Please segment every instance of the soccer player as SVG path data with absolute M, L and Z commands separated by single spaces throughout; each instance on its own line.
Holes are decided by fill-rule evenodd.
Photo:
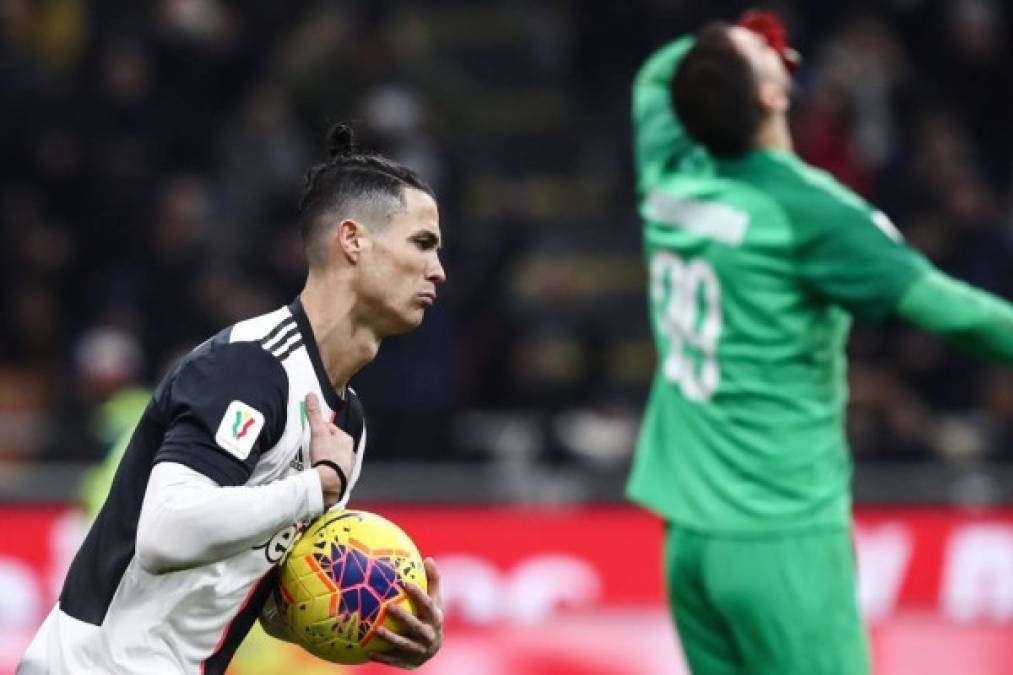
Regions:
M 665 561 L 668 590 L 678 632 L 691 669 L 697 674 L 858 675 L 869 672 L 868 648 L 857 605 L 850 523 L 850 462 L 843 422 L 847 394 L 845 344 L 852 315 L 872 322 L 894 314 L 980 354 L 1013 363 L 1013 306 L 945 275 L 907 245 L 886 215 L 793 153 L 787 118 L 794 58 L 775 19 L 751 14 L 743 26 L 715 23 L 665 46 L 645 63 L 634 84 L 633 116 L 639 204 L 649 275 L 649 308 L 659 359 L 627 488 L 628 497 L 660 514 L 667 522 Z
M 70 568 L 59 601 L 31 643 L 17 671 L 18 675 L 224 673 L 237 646 L 263 610 L 267 616 L 279 561 L 296 536 L 299 526 L 328 508 L 344 506 L 361 470 L 366 438 L 361 402 L 347 384 L 350 377 L 375 357 L 382 338 L 418 327 L 445 277 L 439 257 L 441 238 L 436 200 L 430 187 L 412 171 L 379 155 L 356 153 L 349 128 L 337 125 L 330 133 L 330 159 L 310 170 L 300 206 L 300 224 L 309 271 L 304 289 L 294 303 L 227 328 L 186 355 L 159 385 L 138 424 L 117 471 L 108 498 Z M 390 665 L 415 668 L 441 648 L 442 630 L 438 571 L 427 558 L 428 594 L 413 584 L 406 589 L 418 608 L 418 618 L 398 608 L 390 609 L 405 625 L 404 637 L 379 627 L 379 634 L 394 643 L 394 650 L 374 658 Z

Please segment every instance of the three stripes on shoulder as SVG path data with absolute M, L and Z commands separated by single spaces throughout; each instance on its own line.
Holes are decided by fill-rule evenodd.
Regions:
M 271 353 L 282 362 L 292 353 L 304 345 L 303 338 L 300 332 L 294 316 L 290 316 L 281 322 L 262 338 L 257 341 L 265 350 Z

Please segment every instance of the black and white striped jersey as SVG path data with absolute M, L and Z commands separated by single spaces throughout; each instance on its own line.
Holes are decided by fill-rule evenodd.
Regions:
M 59 602 L 32 643 L 18 671 L 19 675 L 77 673 L 224 673 L 235 650 L 256 619 L 273 583 L 275 566 L 297 535 L 297 522 L 232 557 L 199 567 L 152 575 L 140 565 L 136 554 L 137 526 L 150 475 L 157 462 L 182 464 L 224 486 L 263 486 L 309 469 L 309 428 L 305 414 L 305 396 L 312 392 L 320 398 L 322 413 L 355 439 L 356 459 L 343 506 L 360 473 L 366 436 L 361 403 L 350 388 L 340 395 L 328 379 L 308 320 L 298 299 L 293 304 L 231 326 L 188 353 L 158 386 L 136 429 L 115 476 L 109 496 L 69 570 Z M 207 513 L 207 518 L 228 521 L 221 514 Z

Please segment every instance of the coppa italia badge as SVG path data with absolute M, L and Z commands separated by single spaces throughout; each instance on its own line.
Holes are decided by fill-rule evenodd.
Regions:
M 248 457 L 264 425 L 264 417 L 262 413 L 242 401 L 234 400 L 229 405 L 222 419 L 215 437 L 218 445 L 239 459 L 244 460 Z

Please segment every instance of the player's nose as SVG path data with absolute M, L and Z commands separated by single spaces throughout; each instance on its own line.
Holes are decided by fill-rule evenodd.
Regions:
M 438 257 L 429 267 L 426 274 L 426 279 L 435 284 L 440 284 L 446 281 L 446 273 L 442 264 Z

